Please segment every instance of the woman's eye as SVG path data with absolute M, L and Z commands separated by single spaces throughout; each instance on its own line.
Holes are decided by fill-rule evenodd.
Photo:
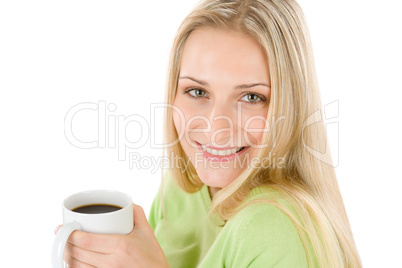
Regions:
M 195 88 L 197 89 L 190 89 L 185 91 L 185 93 L 189 93 L 192 97 L 196 98 L 200 98 L 205 96 L 207 95 L 205 91 L 201 89 Z
M 241 100 L 252 103 L 258 102 L 259 101 L 263 99 L 256 94 L 254 93 L 249 93 L 245 95 Z

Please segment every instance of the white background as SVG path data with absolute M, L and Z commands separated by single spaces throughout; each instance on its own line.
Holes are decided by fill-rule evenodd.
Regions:
M 115 105 L 116 111 L 105 111 L 111 121 L 133 115 L 140 115 L 151 124 L 150 103 L 163 102 L 168 54 L 174 34 L 181 21 L 197 1 L 102 1 L 72 0 L 68 1 L 0 1 L 0 146 L 1 262 L 8 267 L 50 267 L 50 255 L 54 228 L 62 222 L 61 202 L 68 195 L 81 190 L 105 188 L 125 191 L 148 212 L 160 180 L 160 170 L 130 168 L 128 160 L 119 159 L 117 149 L 108 140 L 103 148 L 81 149 L 70 144 L 64 133 L 65 116 L 72 107 L 81 103 L 102 103 Z M 360 255 L 365 267 L 395 267 L 400 264 L 402 234 L 400 214 L 402 177 L 400 171 L 401 132 L 400 123 L 402 42 L 400 36 L 402 22 L 398 1 L 341 0 L 335 1 L 299 0 L 310 28 L 321 90 L 323 104 L 338 103 L 339 116 L 330 120 L 333 124 L 330 137 L 331 149 L 338 163 L 336 170 L 341 191 Z M 83 141 L 97 140 L 98 115 L 96 111 L 88 111 L 76 114 L 72 128 L 76 137 Z M 126 151 L 139 154 L 144 166 L 152 158 L 161 160 L 161 150 L 152 148 L 149 140 L 143 147 Z M 132 124 L 119 134 L 135 135 L 129 138 L 134 141 L 150 136 L 150 128 L 138 132 L 139 125 Z M 156 127 L 152 138 L 159 144 L 162 139 L 162 113 L 153 120 Z M 113 131 L 113 125 L 106 124 L 107 131 Z

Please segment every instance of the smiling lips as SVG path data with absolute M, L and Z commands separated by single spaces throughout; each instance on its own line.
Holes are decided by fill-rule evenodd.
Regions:
M 197 143 L 197 145 L 200 150 L 203 154 L 203 155 L 207 160 L 214 161 L 227 161 L 233 158 L 243 152 L 245 148 L 249 148 L 247 147 L 241 147 L 225 149 L 220 149 L 216 148 L 212 149 L 204 145 Z
M 212 149 L 203 145 L 201 145 L 203 150 L 213 155 L 218 156 L 226 156 L 234 154 L 245 148 L 246 147 L 240 147 L 231 149 L 223 150 L 222 149 L 220 150 Z

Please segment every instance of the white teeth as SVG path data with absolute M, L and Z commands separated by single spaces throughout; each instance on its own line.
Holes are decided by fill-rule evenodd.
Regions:
M 234 154 L 242 148 L 243 147 L 239 147 L 234 149 L 223 150 L 219 150 L 211 149 L 203 145 L 202 144 L 202 149 L 207 152 L 213 155 L 221 156 L 225 156 L 229 155 Z

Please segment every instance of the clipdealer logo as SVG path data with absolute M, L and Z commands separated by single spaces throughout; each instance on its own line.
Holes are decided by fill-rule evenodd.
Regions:
M 179 139 L 169 144 L 157 144 L 155 134 L 161 129 L 156 126 L 159 116 L 155 114 L 160 109 L 172 109 L 180 116 L 181 124 L 185 125 L 191 123 L 194 118 L 192 118 L 186 122 L 183 112 L 176 106 L 164 103 L 154 103 L 150 104 L 150 116 L 149 120 L 140 114 L 120 115 L 116 113 L 117 107 L 113 102 L 108 104 L 102 100 L 97 103 L 89 102 L 85 102 L 77 104 L 71 107 L 65 115 L 64 124 L 64 133 L 67 140 L 70 144 L 78 148 L 85 149 L 103 148 L 116 149 L 119 161 L 129 161 L 129 169 L 151 169 L 153 173 L 162 167 L 167 168 L 172 161 L 176 162 L 184 160 L 172 157 L 157 157 L 141 155 L 137 150 L 149 143 L 151 149 L 162 149 L 176 144 L 183 138 L 189 138 L 183 133 L 179 133 Z M 313 125 L 318 122 L 324 121 L 326 129 L 327 146 L 322 150 L 310 147 L 304 143 L 304 138 L 302 137 L 304 148 L 312 155 L 319 160 L 335 167 L 339 165 L 339 101 L 337 100 L 324 106 L 324 116 L 321 109 L 310 115 L 303 125 L 303 130 Z M 85 122 L 88 123 L 96 123 L 96 135 L 90 138 L 80 138 L 73 129 L 74 121 L 79 117 L 88 113 L 96 117 L 95 122 Z M 286 119 L 282 117 L 272 120 L 271 124 L 268 128 L 268 132 L 273 131 L 278 122 Z M 228 120 L 230 126 L 234 128 L 230 118 L 221 118 L 219 117 L 215 120 Z M 332 152 L 328 147 L 328 137 L 332 142 Z M 205 118 L 200 119 L 197 115 L 197 120 L 205 120 L 209 127 L 211 123 Z M 135 133 L 130 133 L 129 128 L 135 129 Z M 241 118 L 241 107 L 237 118 Z M 211 138 L 216 137 L 217 133 L 212 133 Z M 250 120 L 262 120 L 259 117 Z M 225 131 L 233 131 L 233 129 L 229 128 Z M 212 131 L 208 128 L 203 131 Z M 182 125 L 182 130 L 186 127 Z M 258 147 L 264 145 L 254 145 Z M 190 163 L 185 163 L 186 167 Z M 254 131 L 252 128 L 247 130 Z

